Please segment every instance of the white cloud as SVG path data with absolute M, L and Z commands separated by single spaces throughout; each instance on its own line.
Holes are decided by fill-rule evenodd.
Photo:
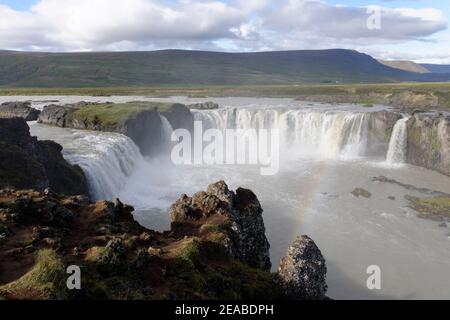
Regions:
M 267 23 L 269 27 L 288 31 L 290 33 L 294 33 L 298 36 L 302 33 L 307 35 L 331 39 L 364 41 L 383 40 L 387 41 L 410 40 L 416 40 L 433 34 L 447 28 L 447 22 L 441 11 L 434 9 L 418 9 L 402 8 L 394 9 L 378 7 L 380 11 L 380 30 L 369 29 L 366 24 L 370 16 L 366 8 L 330 5 L 320 1 L 306 0 L 289 0 L 273 13 L 268 16 Z
M 217 0 L 126 0 L 41 0 L 27 11 L 16 11 L 0 4 L 0 48 L 7 49 L 64 51 L 93 50 L 150 50 L 164 48 L 207 49 L 239 51 L 290 49 L 314 49 L 335 47 L 362 48 L 382 47 L 389 44 L 429 41 L 434 34 L 447 28 L 447 21 L 442 12 L 436 9 L 382 8 L 381 19 L 381 30 L 369 30 L 366 25 L 368 15 L 365 8 L 332 5 L 320 0 L 235 0 L 224 2 Z
M 170 6 L 157 1 L 143 0 L 64 0 L 42 0 L 27 12 L 17 12 L 5 7 L 0 7 L 0 46 L 6 48 L 14 48 L 27 47 L 32 45 L 44 48 L 60 48 L 71 50 L 85 47 L 94 49 L 122 42 L 146 42 L 171 40 L 175 42 L 193 40 L 201 42 L 206 40 L 234 36 L 230 29 L 241 24 L 245 20 L 245 16 L 240 10 L 218 1 L 183 1 Z

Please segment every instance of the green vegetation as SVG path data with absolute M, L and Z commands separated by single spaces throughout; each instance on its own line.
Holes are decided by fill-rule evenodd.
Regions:
M 18 280 L 0 287 L 0 295 L 17 299 L 25 298 L 40 299 L 61 299 L 65 297 L 65 276 L 63 263 L 58 256 L 53 250 L 43 249 L 37 252 L 36 262 L 32 269 Z
M 370 192 L 362 188 L 355 188 L 351 193 L 353 196 L 358 197 L 370 198 L 373 195 Z
M 283 295 L 281 287 L 277 283 L 275 274 L 252 268 L 236 260 L 229 258 L 225 252 L 222 245 L 208 241 L 197 239 L 189 239 L 177 252 L 172 264 L 168 270 L 169 277 L 174 277 L 177 282 L 173 284 L 180 289 L 191 291 L 189 293 L 194 295 L 201 299 L 267 299 L 267 297 L 274 299 L 281 298 Z
M 140 112 L 149 110 L 162 111 L 168 110 L 173 104 L 169 103 L 155 102 L 129 102 L 131 103 L 115 104 L 95 104 L 83 106 L 71 115 L 72 119 L 83 121 L 86 120 L 93 123 L 100 123 L 105 126 L 114 125 L 136 117 Z
M 184 96 L 197 98 L 212 97 L 286 97 L 329 102 L 357 103 L 366 105 L 383 104 L 389 103 L 391 98 L 407 93 L 418 95 L 423 95 L 433 98 L 437 98 L 441 107 L 450 108 L 450 83 L 394 83 L 372 84 L 308 84 L 272 85 L 210 86 L 186 86 L 182 87 L 172 86 L 162 87 L 158 86 L 148 87 L 125 87 L 71 88 L 0 88 L 0 95 L 6 96 L 11 95 L 35 95 L 39 96 L 64 95 L 106 96 L 117 95 L 151 96 L 155 97 Z
M 106 52 L 84 53 L 50 53 L 0 52 L 0 85 L 5 87 L 78 88 L 121 86 L 173 86 L 234 85 L 252 85 L 314 83 L 361 83 L 415 81 L 449 81 L 449 74 L 423 74 L 407 72 L 383 65 L 370 56 L 353 50 L 315 50 L 253 53 L 227 53 L 178 50 L 166 50 L 149 52 Z
M 407 197 L 410 202 L 410 207 L 419 213 L 422 217 L 432 217 L 443 216 L 450 217 L 450 197 L 442 196 L 431 198 L 425 198 Z

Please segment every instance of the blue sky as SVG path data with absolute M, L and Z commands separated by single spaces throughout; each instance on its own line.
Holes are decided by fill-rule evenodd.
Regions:
M 448 26 L 450 15 L 450 0 L 432 0 L 222 0 L 126 0 L 0 0 L 0 49 L 43 51 L 149 50 L 171 48 L 228 51 L 248 51 L 341 48 L 355 49 L 383 59 L 401 59 L 435 63 L 450 63 L 450 32 Z M 368 30 L 366 23 L 368 16 L 365 6 L 382 6 L 379 30 Z

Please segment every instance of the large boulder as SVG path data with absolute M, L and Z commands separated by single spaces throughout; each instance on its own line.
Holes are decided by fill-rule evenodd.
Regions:
M 287 251 L 287 255 L 282 259 L 278 269 L 279 278 L 287 296 L 292 299 L 311 300 L 315 300 L 324 299 L 327 290 L 326 277 L 327 270 L 325 260 L 322 255 L 320 250 L 316 245 L 313 240 L 306 236 L 299 236 Z
M 37 121 L 40 111 L 36 109 L 31 107 L 31 102 L 5 102 L 0 105 L 0 118 L 15 118 L 17 117 L 25 119 L 25 121 Z
M 209 185 L 206 192 L 200 192 L 195 194 L 191 197 L 184 195 L 171 206 L 172 229 L 175 233 L 186 234 L 190 229 L 194 230 L 197 225 L 204 219 L 216 216 L 223 219 L 222 226 L 226 238 L 222 242 L 227 251 L 230 256 L 243 262 L 252 267 L 269 270 L 271 266 L 269 251 L 270 246 L 265 234 L 265 228 L 262 216 L 263 211 L 259 202 L 255 194 L 250 190 L 239 188 L 234 192 L 229 190 L 225 182 L 222 181 Z
M 12 119 L 0 119 L 0 188 L 34 189 L 40 191 L 49 188 L 59 193 L 68 195 L 88 193 L 86 179 L 82 170 L 80 167 L 70 165 L 63 157 L 61 153 L 62 147 L 58 144 L 52 141 L 38 141 L 36 137 L 31 137 L 28 126 L 23 118 L 14 118 Z
M 72 113 L 78 109 L 71 106 L 49 105 L 44 107 L 44 108 L 39 116 L 38 121 L 40 123 L 57 126 L 62 127 L 70 126 L 68 122 Z

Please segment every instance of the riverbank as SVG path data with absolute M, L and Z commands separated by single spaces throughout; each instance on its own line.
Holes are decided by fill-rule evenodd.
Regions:
M 450 108 L 450 83 L 396 83 L 394 84 L 346 84 L 286 85 L 232 86 L 176 87 L 171 86 L 161 87 L 118 87 L 68 88 L 0 88 L 0 96 L 24 96 L 28 95 L 45 96 L 71 96 L 75 95 L 103 97 L 114 96 L 143 96 L 160 97 L 183 96 L 200 98 L 209 97 L 258 97 L 297 98 L 310 101 L 333 103 L 383 104 L 407 108 L 444 109 Z

